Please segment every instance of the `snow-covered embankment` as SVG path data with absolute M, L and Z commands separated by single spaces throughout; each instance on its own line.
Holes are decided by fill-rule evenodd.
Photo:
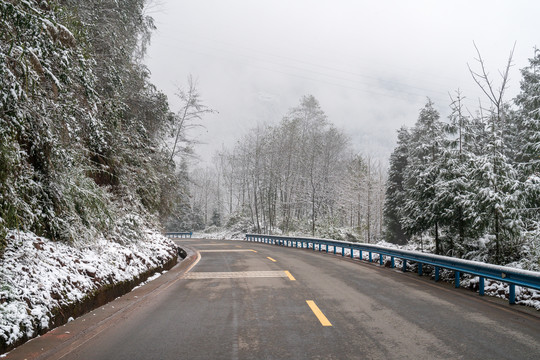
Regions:
M 129 291 L 135 286 L 155 273 L 170 269 L 177 262 L 177 249 L 171 241 L 155 231 L 146 231 L 146 240 L 122 244 L 101 239 L 85 247 L 75 247 L 42 238 L 30 233 L 14 232 L 8 233 L 8 245 L 1 259 L 0 276 L 0 354 L 32 338 L 66 322 L 71 318 L 82 314 Z

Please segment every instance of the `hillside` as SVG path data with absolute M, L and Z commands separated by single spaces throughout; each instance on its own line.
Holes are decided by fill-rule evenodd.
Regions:
M 145 0 L 113 1 L 26 1 L 0 0 L 0 162 L 0 340 L 3 348 L 40 333 L 68 319 L 58 320 L 58 312 L 82 302 L 104 289 L 143 279 L 176 259 L 176 247 L 160 235 L 161 221 L 169 216 L 182 188 L 174 161 L 163 144 L 175 116 L 169 109 L 167 98 L 149 82 L 149 73 L 142 61 L 154 24 L 144 13 Z

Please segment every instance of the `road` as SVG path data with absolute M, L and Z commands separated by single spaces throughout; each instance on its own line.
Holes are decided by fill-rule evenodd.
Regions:
M 43 359 L 342 359 L 538 359 L 540 354 L 540 316 L 537 312 L 479 296 L 468 290 L 454 289 L 448 284 L 434 282 L 425 277 L 329 254 L 247 242 L 190 239 L 183 239 L 176 242 L 200 253 L 200 260 L 188 271 L 173 270 L 147 285 L 75 321 L 13 351 L 6 359 L 27 358 L 30 353 Z M 122 298 L 139 301 L 115 313 L 112 307 L 122 308 Z M 24 353 L 24 347 L 35 348 Z

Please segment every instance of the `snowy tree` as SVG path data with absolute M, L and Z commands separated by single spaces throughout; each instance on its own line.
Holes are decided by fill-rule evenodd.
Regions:
M 180 100 L 182 105 L 179 111 L 172 118 L 169 127 L 170 136 L 169 141 L 165 144 L 168 149 L 170 156 L 170 161 L 172 161 L 180 154 L 188 154 L 191 152 L 190 147 L 192 142 L 187 135 L 188 130 L 197 126 L 201 126 L 200 122 L 204 115 L 215 112 L 209 108 L 202 102 L 200 93 L 197 88 L 197 84 L 191 75 L 188 78 L 188 85 L 186 90 L 179 88 L 176 95 Z
M 525 229 L 536 237 L 540 239 L 540 51 L 535 49 L 534 57 L 529 60 L 529 66 L 525 68 L 521 71 L 523 77 L 521 83 L 521 91 L 515 101 L 519 108 L 517 118 L 517 141 L 519 152 L 517 160 L 520 171 L 520 180 L 522 184 L 521 200 L 523 205 L 521 209 L 521 215 L 526 223 Z
M 472 177 L 479 207 L 478 217 L 484 221 L 483 225 L 489 234 L 493 235 L 494 247 L 492 259 L 497 263 L 501 263 L 515 259 L 519 252 L 520 243 L 519 234 L 523 225 L 518 213 L 519 205 L 519 193 L 518 172 L 512 160 L 511 138 L 512 128 L 512 123 L 508 104 L 504 101 L 504 94 L 506 90 L 512 61 L 513 49 L 510 55 L 505 70 L 501 72 L 501 85 L 497 89 L 486 72 L 484 60 L 477 48 L 479 72 L 470 70 L 473 78 L 489 100 L 490 106 L 486 112 L 481 106 L 479 122 L 483 123 L 485 127 L 482 131 L 483 138 L 481 152 L 475 157 Z
M 410 135 L 408 130 L 403 126 L 398 132 L 397 144 L 393 152 L 390 157 L 390 165 L 388 173 L 388 178 L 386 186 L 386 194 L 384 206 L 385 232 L 385 239 L 390 242 L 400 244 L 407 244 L 409 236 L 405 232 L 400 222 L 402 209 L 405 199 L 405 194 L 404 181 L 405 173 L 408 163 L 408 159 Z
M 446 139 L 441 150 L 440 173 L 437 182 L 438 193 L 435 199 L 441 209 L 441 225 L 445 225 L 444 248 L 444 254 L 455 256 L 462 256 L 467 252 L 466 245 L 468 239 L 477 238 L 483 235 L 482 230 L 477 229 L 475 225 L 478 221 L 476 195 L 470 175 L 476 158 L 475 147 L 479 139 L 474 136 L 475 126 L 469 117 L 464 114 L 463 97 L 460 91 L 457 91 L 456 98 L 451 97 L 452 101 L 451 106 L 452 112 L 449 118 L 449 123 L 444 127 Z
M 0 148 L 0 229 L 17 228 L 34 232 L 41 236 L 74 242 L 85 242 L 101 234 L 115 240 L 129 224 L 117 219 L 139 215 L 146 221 L 154 223 L 156 219 L 164 219 L 174 207 L 171 200 L 181 186 L 175 174 L 175 166 L 170 164 L 158 141 L 171 117 L 166 97 L 149 82 L 149 72 L 140 60 L 153 27 L 152 20 L 143 14 L 145 0 L 92 0 L 83 2 L 64 0 L 59 2 L 35 1 L 0 1 Z
M 440 154 L 444 143 L 443 128 L 439 113 L 434 107 L 430 99 L 421 110 L 417 122 L 411 132 L 408 157 L 408 163 L 405 173 L 405 200 L 401 220 L 402 226 L 409 235 L 420 234 L 431 229 L 435 240 L 436 253 L 441 253 L 441 247 L 439 233 L 439 228 L 442 218 L 442 209 L 439 203 L 435 200 L 439 192 L 437 180 L 440 172 Z

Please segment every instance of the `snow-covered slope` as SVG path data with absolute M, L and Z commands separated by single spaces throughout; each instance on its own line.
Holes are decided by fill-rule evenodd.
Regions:
M 52 327 L 53 313 L 60 308 L 83 300 L 105 286 L 129 281 L 151 270 L 162 266 L 173 259 L 177 250 L 172 242 L 157 232 L 146 230 L 146 240 L 129 243 L 123 245 L 103 239 L 99 239 L 83 248 L 77 248 L 58 242 L 54 242 L 37 236 L 31 233 L 17 232 L 8 233 L 9 243 L 1 260 L 0 275 L 0 345 L 8 346 L 26 338 L 30 338 Z

